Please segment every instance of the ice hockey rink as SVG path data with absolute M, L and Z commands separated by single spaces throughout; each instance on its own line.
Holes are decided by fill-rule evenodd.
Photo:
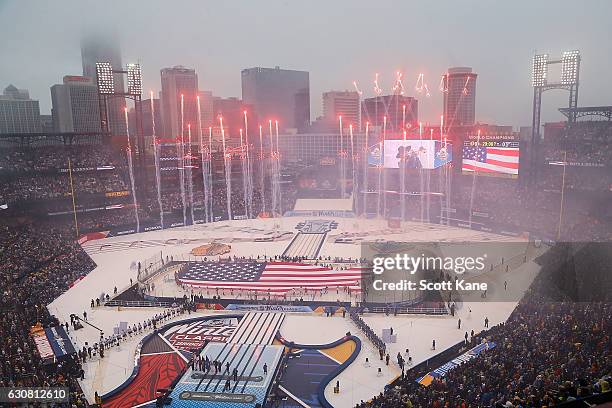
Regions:
M 89 325 L 69 333 L 76 349 L 99 341 L 99 329 L 108 334 L 122 321 L 130 326 L 152 317 L 164 309 L 152 307 L 90 307 L 90 301 L 102 294 L 112 294 L 116 286 L 119 294 L 137 280 L 137 263 L 158 255 L 181 259 L 190 259 L 190 251 L 197 246 L 214 242 L 228 244 L 232 251 L 221 256 L 256 257 L 282 255 L 294 241 L 300 222 L 333 222 L 333 226 L 324 237 L 323 242 L 303 242 L 300 251 L 310 251 L 321 257 L 360 258 L 362 242 L 514 242 L 511 253 L 490 254 L 488 261 L 498 267 L 501 257 L 524 256 L 528 259 L 502 276 L 490 275 L 482 278 L 500 283 L 500 279 L 516 290 L 509 301 L 490 303 L 464 303 L 454 316 L 364 314 L 363 319 L 380 335 L 383 329 L 393 328 L 398 341 L 387 345 L 391 359 L 389 367 L 380 362 L 377 350 L 350 319 L 338 314 L 332 317 L 311 313 L 287 313 L 279 330 L 281 336 L 300 344 L 321 344 L 334 342 L 349 332 L 360 339 L 362 347 L 356 359 L 326 387 L 325 396 L 334 407 L 351 407 L 378 394 L 401 373 L 395 359 L 399 351 L 403 356 L 408 348 L 414 366 L 462 340 L 466 331 L 480 332 L 484 327 L 484 319 L 488 318 L 490 326 L 506 321 L 516 305 L 517 291 L 524 291 L 536 275 L 540 267 L 532 259 L 538 254 L 529 252 L 527 240 L 441 225 L 406 222 L 399 228 L 390 228 L 385 220 L 295 216 L 279 218 L 218 222 L 94 240 L 84 243 L 83 247 L 96 263 L 96 268 L 47 307 L 62 322 L 70 321 L 70 314 L 82 315 L 86 310 Z M 91 402 L 96 391 L 100 396 L 120 386 L 131 374 L 138 357 L 138 346 L 146 332 L 131 337 L 119 346 L 110 348 L 103 359 L 95 357 L 84 363 L 85 377 L 80 383 Z M 162 275 L 154 277 L 156 284 L 151 295 L 180 298 L 193 292 L 178 286 L 173 277 Z M 180 315 L 165 323 L 198 316 L 213 315 L 221 317 L 228 311 L 200 310 L 189 315 Z M 345 293 L 334 292 L 318 300 L 356 301 Z M 340 393 L 333 393 L 332 386 L 340 381 Z M 456 329 L 459 317 L 462 321 L 461 330 Z M 435 338 L 437 346 L 435 351 L 430 348 Z M 383 375 L 376 375 L 380 366 Z M 369 366 L 364 365 L 367 357 L 370 362 Z

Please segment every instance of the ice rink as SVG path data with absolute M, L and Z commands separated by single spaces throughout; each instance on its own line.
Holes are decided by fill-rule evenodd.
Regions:
M 47 307 L 62 322 L 70 321 L 71 312 L 82 316 L 87 311 L 87 321 L 108 334 L 121 322 L 127 322 L 129 326 L 149 318 L 163 310 L 156 308 L 130 308 L 104 307 L 90 308 L 90 301 L 104 293 L 112 294 L 116 286 L 119 293 L 137 279 L 135 263 L 159 255 L 185 258 L 194 247 L 213 242 L 227 243 L 232 247 L 229 255 L 252 257 L 281 255 L 298 231 L 295 226 L 310 218 L 300 217 L 286 217 L 278 219 L 263 219 L 225 222 L 155 231 L 86 242 L 83 247 L 97 264 L 94 270 Z M 492 326 L 506 320 L 516 305 L 516 293 L 506 302 L 462 304 L 455 317 L 444 316 L 401 315 L 396 317 L 379 314 L 365 314 L 364 319 L 380 336 L 382 329 L 393 327 L 398 342 L 389 345 L 392 364 L 388 367 L 378 360 L 378 353 L 348 317 L 327 317 L 311 314 L 288 314 L 280 330 L 283 337 L 297 343 L 318 344 L 332 342 L 342 337 L 349 331 L 362 339 L 362 349 L 356 361 L 338 376 L 342 392 L 335 394 L 326 388 L 326 397 L 335 407 L 351 407 L 380 393 L 385 386 L 400 374 L 395 357 L 399 351 L 403 356 L 407 347 L 415 365 L 462 340 L 466 331 L 477 333 L 483 329 L 485 316 Z M 375 242 L 393 241 L 400 242 L 435 241 L 452 242 L 472 241 L 523 242 L 522 251 L 527 251 L 527 242 L 520 239 L 440 225 L 405 223 L 398 229 L 389 228 L 384 220 L 348 219 L 335 219 L 338 227 L 328 232 L 318 255 L 325 257 L 360 258 L 362 241 Z M 133 370 L 137 345 L 145 334 L 141 334 L 109 350 L 104 359 L 95 357 L 84 364 L 85 378 L 82 382 L 83 391 L 92 399 L 95 391 L 101 395 L 117 387 L 130 375 Z M 538 265 L 531 261 L 536 254 L 529 254 L 529 260 L 502 275 L 493 273 L 483 278 L 492 281 L 505 281 L 516 290 L 523 291 L 539 271 Z M 91 345 L 99 340 L 99 331 L 85 324 L 83 329 L 69 333 L 77 349 L 87 343 Z M 184 292 L 170 278 L 156 286 L 155 295 L 183 297 Z M 367 356 L 372 364 L 369 368 L 363 367 Z M 225 312 L 195 312 L 200 315 L 215 313 L 220 315 Z M 437 344 L 436 350 L 431 350 L 431 343 L 434 338 Z M 490 260 L 495 266 L 500 262 L 492 255 Z M 380 365 L 383 376 L 376 376 L 376 370 Z M 462 318 L 462 328 L 457 330 L 457 321 Z M 312 220 L 330 219 L 325 217 L 317 217 Z M 343 243 L 334 242 L 343 237 Z M 335 290 L 331 297 L 336 298 Z

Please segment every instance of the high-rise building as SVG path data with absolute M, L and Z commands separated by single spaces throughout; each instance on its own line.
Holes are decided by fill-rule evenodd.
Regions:
M 28 90 L 18 89 L 13 85 L 9 85 L 0 96 L 0 134 L 7 133 L 35 133 L 41 131 L 41 121 L 40 116 L 39 101 L 30 99 Z
M 209 127 L 213 127 L 216 125 L 215 120 L 213 105 L 213 101 L 214 97 L 211 91 L 200 91 L 199 95 L 200 97 L 200 102 L 201 124 L 203 132 L 207 132 Z
M 403 124 L 413 127 L 418 126 L 418 100 L 412 97 L 395 94 L 391 95 L 379 96 L 363 99 L 361 106 L 361 120 L 363 123 L 368 122 L 370 127 L 383 127 L 385 117 L 387 118 L 386 123 L 386 129 L 390 132 L 401 132 L 403 129 Z
M 41 131 L 41 132 L 46 133 L 52 133 L 53 131 L 53 124 L 52 115 L 48 114 L 50 115 L 40 115 Z
M 242 99 L 244 103 L 252 105 L 254 110 L 254 115 L 263 123 L 269 120 L 278 120 L 280 130 L 295 129 L 301 131 L 309 127 L 310 119 L 309 73 L 305 71 L 288 70 L 277 67 L 273 68 L 265 68 L 257 67 L 242 70 Z
M 449 68 L 447 73 L 443 77 L 444 96 L 443 105 L 443 111 L 445 127 L 450 128 L 454 126 L 466 126 L 473 125 L 475 121 L 476 78 L 477 74 L 472 72 L 472 68 L 466 67 L 457 67 L 453 68 Z
M 124 70 L 122 63 L 121 54 L 118 40 L 111 35 L 99 33 L 87 35 L 81 39 L 81 51 L 83 75 L 93 79 L 94 85 L 96 80 L 96 62 L 109 62 L 114 70 Z M 108 102 L 108 111 L 109 129 L 112 135 L 126 135 L 126 130 L 124 112 L 126 105 L 125 99 L 121 98 L 111 98 Z M 113 74 L 115 92 L 124 92 L 123 74 Z
M 234 97 L 227 98 L 213 97 L 213 116 L 216 120 L 220 116 L 222 116 L 226 133 L 226 137 L 239 140 L 240 129 L 244 129 L 244 111 L 246 110 L 248 115 L 253 110 L 252 105 L 244 104 L 242 100 Z M 255 130 L 258 129 L 256 120 L 251 120 L 249 123 L 249 134 L 254 135 Z M 219 127 L 219 122 L 218 121 L 213 127 Z M 250 120 L 255 118 L 249 117 Z
M 54 131 L 59 132 L 97 132 L 101 131 L 100 117 L 97 88 L 96 84 L 92 78 L 84 76 L 64 76 L 63 80 L 63 84 L 56 84 L 51 87 L 52 108 L 52 118 Z
M 354 129 L 356 130 L 360 128 L 360 96 L 358 92 L 354 91 L 331 91 L 323 93 L 323 117 L 325 121 L 337 123 L 339 116 L 342 116 L 343 125 L 348 126 L 352 124 Z
M 143 132 L 144 136 L 153 136 L 153 118 L 155 125 L 155 134 L 160 137 L 163 133 L 163 125 L 160 99 L 155 99 L 154 97 L 153 102 L 153 113 L 151 107 L 151 99 L 142 100 L 142 110 Z
M 181 66 L 161 69 L 161 83 L 162 87 L 161 102 L 162 120 L 164 124 L 165 137 L 172 138 L 187 134 L 188 125 L 191 125 L 192 130 L 197 128 L 198 119 L 197 116 L 197 96 L 199 95 L 198 84 L 198 78 L 194 69 L 188 68 Z M 181 95 L 183 102 L 183 108 L 181 112 Z

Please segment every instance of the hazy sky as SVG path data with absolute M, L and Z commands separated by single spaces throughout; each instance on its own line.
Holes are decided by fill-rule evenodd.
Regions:
M 241 96 L 240 72 L 242 68 L 257 66 L 298 69 L 310 71 L 312 120 L 321 113 L 321 92 L 333 89 L 352 89 L 356 79 L 365 96 L 372 96 L 374 72 L 380 72 L 380 85 L 386 92 L 391 89 L 397 69 L 403 72 L 407 94 L 419 98 L 420 120 L 436 122 L 441 114 L 442 98 L 438 86 L 441 74 L 450 66 L 472 66 L 477 74 L 477 121 L 513 125 L 530 125 L 532 104 L 531 63 L 534 50 L 557 56 L 564 50 L 579 49 L 582 54 L 579 105 L 612 105 L 612 23 L 612 1 L 608 0 L 447 0 L 395 0 L 261 0 L 257 1 L 201 0 L 188 1 L 56 0 L 0 0 L 0 88 L 10 84 L 29 89 L 32 97 L 40 100 L 42 114 L 50 112 L 50 86 L 61 81 L 65 74 L 81 74 L 80 39 L 83 32 L 105 26 L 120 38 L 123 62 L 138 61 L 142 64 L 146 92 L 160 88 L 159 70 L 164 66 L 183 65 L 197 69 L 200 88 L 221 96 Z M 551 91 L 545 94 L 543 120 L 550 121 L 563 119 L 556 108 L 567 105 L 567 92 Z M 417 77 L 422 71 L 431 91 L 429 99 L 413 91 Z

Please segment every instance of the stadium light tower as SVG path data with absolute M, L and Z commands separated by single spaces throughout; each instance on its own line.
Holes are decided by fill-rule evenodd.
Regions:
M 114 94 L 114 81 L 112 65 L 108 62 L 97 62 L 96 65 L 96 72 L 97 78 L 98 90 L 100 94 Z
M 109 133 L 108 123 L 108 100 L 112 98 L 125 98 L 135 100 L 136 114 L 141 116 L 141 112 L 140 105 L 142 93 L 142 75 L 140 65 L 132 63 L 127 65 L 127 70 L 114 70 L 110 62 L 96 62 L 96 80 L 99 98 L 102 132 Z M 114 84 L 114 74 L 127 74 L 127 92 L 116 92 Z M 141 124 L 141 119 L 137 124 L 139 128 Z
M 533 66 L 532 83 L 533 87 L 540 87 L 546 85 L 547 70 L 548 54 L 542 54 L 540 55 L 535 55 L 533 61 Z
M 142 76 L 140 64 L 132 63 L 126 65 L 126 70 L 115 70 L 110 62 L 101 61 L 96 63 L 96 81 L 97 85 L 101 128 L 103 134 L 107 135 L 110 133 L 109 126 L 108 101 L 113 98 L 124 98 L 134 100 L 135 111 L 136 141 L 135 146 L 129 146 L 138 154 L 138 161 L 143 183 L 138 183 L 146 186 L 145 157 L 145 146 L 142 115 Z M 121 74 L 127 76 L 127 92 L 116 92 L 114 81 L 114 75 Z
M 139 64 L 129 63 L 131 64 L 127 64 L 127 74 L 128 94 L 135 95 L 142 95 L 142 78 L 141 69 Z
M 531 182 L 535 184 L 537 177 L 538 151 L 539 145 L 541 138 L 540 132 L 541 120 L 541 105 L 543 92 L 553 89 L 560 89 L 569 91 L 568 116 L 568 124 L 573 124 L 576 120 L 576 112 L 578 97 L 579 74 L 580 68 L 580 52 L 577 50 L 563 52 L 561 58 L 551 59 L 548 54 L 538 54 L 533 56 L 532 85 L 534 89 L 533 104 L 531 153 L 530 156 Z M 561 78 L 551 82 L 548 73 L 548 67 L 555 64 L 561 64 Z

